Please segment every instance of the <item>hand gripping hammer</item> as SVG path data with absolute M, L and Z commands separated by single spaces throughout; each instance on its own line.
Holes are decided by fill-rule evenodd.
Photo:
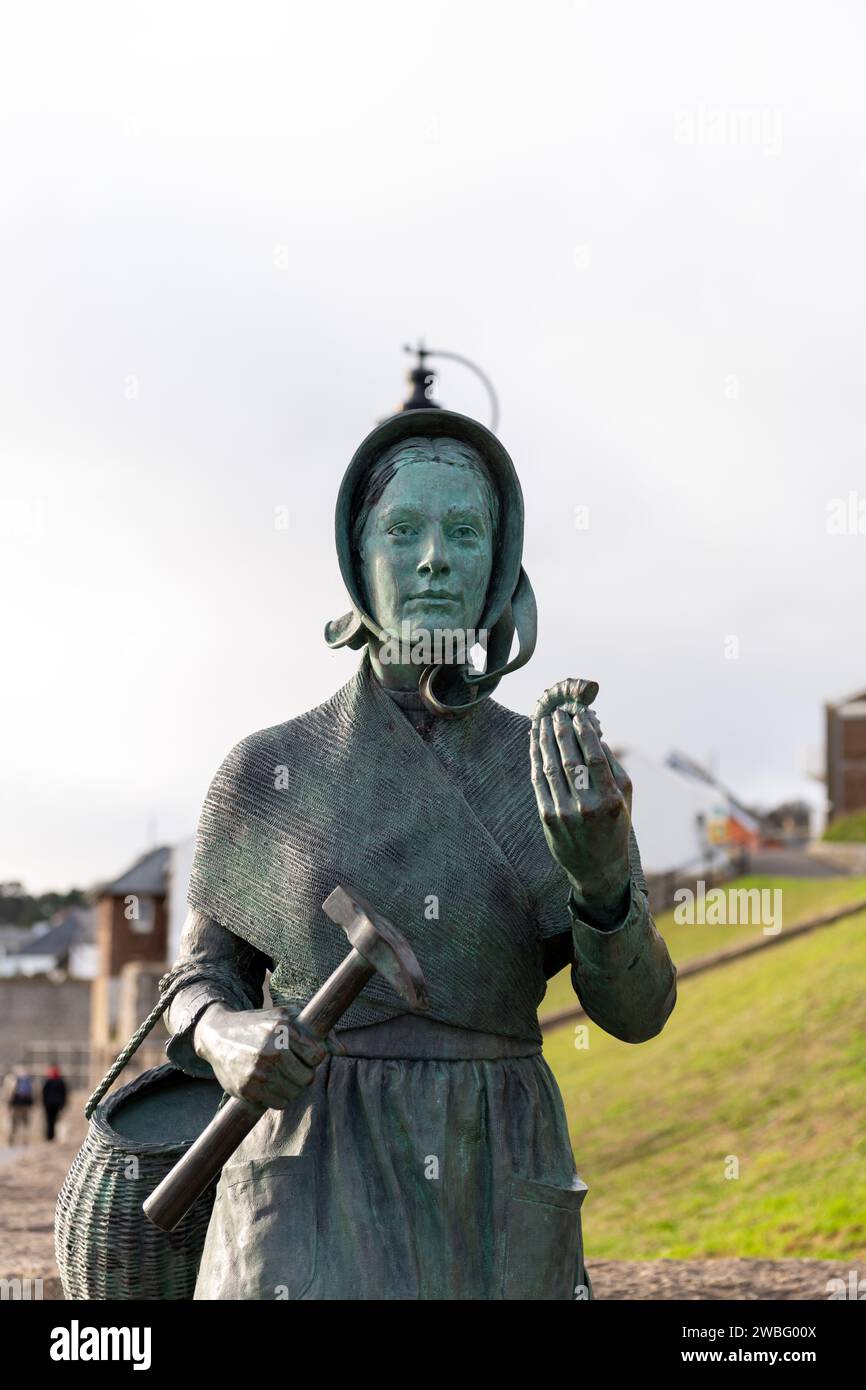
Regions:
M 426 986 L 417 959 L 401 933 L 354 891 L 338 885 L 323 903 L 324 912 L 343 929 L 353 948 L 296 1018 L 319 1038 L 325 1038 L 374 974 L 380 973 L 412 1009 L 429 1010 Z M 263 1108 L 233 1097 L 224 1104 L 210 1123 L 142 1205 L 146 1216 L 155 1226 L 167 1232 L 174 1229 L 265 1112 Z

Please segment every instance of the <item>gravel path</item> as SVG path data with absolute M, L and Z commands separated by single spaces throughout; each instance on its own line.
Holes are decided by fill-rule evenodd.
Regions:
M 597 1261 L 589 1259 L 589 1270 L 596 1299 L 623 1300 L 827 1300 L 827 1279 L 838 1276 L 848 1284 L 850 1269 L 855 1268 L 866 1292 L 866 1257 L 856 1265 L 851 1262 L 803 1260 L 722 1259 L 705 1260 Z M 53 1225 L 56 1196 L 80 1141 L 60 1143 L 35 1142 L 26 1148 L 3 1154 L 7 1160 L 0 1165 L 0 1277 L 42 1277 L 45 1299 L 63 1299 L 54 1258 Z
M 856 1270 L 866 1293 L 866 1258 L 858 1263 L 804 1259 L 778 1260 L 721 1258 L 709 1260 L 587 1261 L 595 1298 L 610 1300 L 828 1300 L 827 1283 L 832 1278 L 841 1278 L 848 1289 L 851 1268 Z

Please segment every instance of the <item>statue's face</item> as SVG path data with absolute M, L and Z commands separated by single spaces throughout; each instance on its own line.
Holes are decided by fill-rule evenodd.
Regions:
M 482 480 L 475 471 L 434 460 L 407 464 L 399 468 L 370 512 L 365 525 L 361 547 L 361 570 L 368 603 L 379 626 L 391 632 L 402 633 L 402 623 L 408 620 L 413 634 L 422 630 L 477 628 L 481 619 L 492 566 L 492 524 Z

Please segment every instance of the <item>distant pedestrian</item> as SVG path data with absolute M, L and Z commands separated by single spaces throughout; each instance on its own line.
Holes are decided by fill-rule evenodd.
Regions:
M 9 1142 L 12 1147 L 16 1144 L 19 1131 L 22 1135 L 22 1142 L 26 1142 L 29 1136 L 30 1116 L 33 1104 L 33 1087 L 31 1078 L 25 1071 L 15 1068 L 7 1080 L 7 1093 L 10 1116 L 9 1135 Z
M 45 1116 L 45 1134 L 46 1140 L 51 1141 L 55 1139 L 55 1126 L 58 1118 L 66 1104 L 67 1096 L 67 1089 L 59 1067 L 54 1064 L 48 1068 L 42 1091 L 42 1099 Z

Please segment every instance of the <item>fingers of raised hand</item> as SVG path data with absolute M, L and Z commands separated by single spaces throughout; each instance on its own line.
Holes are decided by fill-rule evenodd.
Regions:
M 618 792 L 617 786 L 612 769 L 598 733 L 590 717 L 589 711 L 581 708 L 573 718 L 573 725 L 589 774 L 591 785 L 596 792 L 605 797 Z
M 633 784 L 627 773 L 607 743 L 602 742 L 601 746 L 605 753 L 617 786 L 631 813 Z
M 530 730 L 530 755 L 531 777 L 536 796 L 539 813 L 542 821 L 548 822 L 554 818 L 556 814 L 550 787 L 544 770 L 539 729 L 534 723 Z
M 560 706 L 531 726 L 530 735 L 531 774 L 541 819 L 547 823 L 570 818 L 575 813 L 584 816 L 606 813 L 619 814 L 624 804 L 630 814 L 632 789 L 630 779 L 608 745 L 601 740 L 599 723 L 594 712 L 581 706 L 573 716 Z
M 539 729 L 539 739 L 543 769 L 557 813 L 561 814 L 568 809 L 572 798 L 572 793 L 567 774 L 565 770 L 552 716 L 546 715 L 541 718 Z
M 576 719 L 561 708 L 556 709 L 551 717 L 551 722 L 562 765 L 571 795 L 580 803 L 582 794 L 590 790 L 589 771 L 575 729 Z
M 602 730 L 598 716 L 595 710 L 585 707 L 584 707 L 586 715 L 588 718 L 592 727 L 596 732 L 600 740 L 602 736 Z

